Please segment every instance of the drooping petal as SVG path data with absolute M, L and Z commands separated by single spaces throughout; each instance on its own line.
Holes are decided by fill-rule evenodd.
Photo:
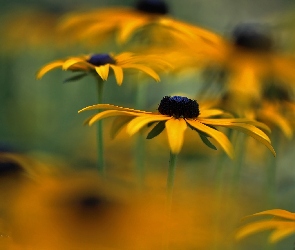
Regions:
M 281 226 L 285 223 L 286 223 L 285 221 L 275 220 L 263 220 L 265 221 L 254 222 L 241 227 L 237 232 L 235 236 L 237 238 L 235 239 L 240 239 L 255 233 L 270 229 L 273 229 Z
M 170 119 L 170 117 L 161 115 L 143 115 L 145 116 L 140 116 L 135 118 L 127 124 L 127 132 L 131 135 L 135 134 L 137 132 L 143 127 L 149 123 L 158 121 L 162 121 Z
M 201 116 L 199 120 L 203 123 L 209 124 L 215 126 L 227 126 L 227 125 L 235 123 L 236 124 L 242 124 L 240 123 L 250 124 L 262 129 L 268 132 L 271 132 L 269 127 L 265 124 L 252 119 L 244 118 L 229 118 L 217 119 L 211 118 L 213 119 L 204 118 L 204 120 Z
M 160 77 L 159 76 L 154 70 L 149 67 L 143 65 L 137 64 L 125 64 L 120 66 L 123 68 L 136 69 L 137 69 L 144 72 L 145 73 L 150 76 L 155 80 L 158 82 L 160 81 Z
M 291 220 L 294 220 L 295 223 L 295 213 L 290 212 L 286 210 L 280 209 L 270 209 L 272 210 L 268 210 L 257 213 L 244 217 L 243 219 L 245 219 L 262 215 L 269 215 L 278 217 Z
M 269 240 L 271 243 L 275 243 L 280 240 L 284 238 L 289 236 L 290 235 L 295 233 L 295 223 L 293 222 L 286 222 L 283 228 L 280 228 L 274 231 L 270 236 Z
M 221 126 L 230 128 L 235 129 L 247 134 L 263 144 L 271 151 L 274 156 L 276 156 L 276 155 L 275 151 L 271 145 L 271 143 L 269 137 L 261 130 L 250 124 L 238 123 L 232 123 L 230 124 L 224 124 L 219 126 Z M 202 122 L 205 124 L 207 124 L 206 120 Z M 209 125 L 211 125 L 210 122 Z
M 128 116 L 132 116 L 135 114 L 132 112 L 121 111 L 113 110 L 107 110 L 94 115 L 89 118 L 91 119 L 88 119 L 84 122 L 90 126 L 95 122 L 104 118 L 115 116 L 123 116 L 121 115 Z
M 41 79 L 45 73 L 46 75 L 46 73 L 51 70 L 62 66 L 64 61 L 62 60 L 59 60 L 52 62 L 44 66 L 37 72 L 36 77 L 37 79 Z
M 105 81 L 107 80 L 109 73 L 109 66 L 111 65 L 107 64 L 106 65 L 102 65 L 102 66 L 95 67 L 95 69 L 99 76 Z
M 95 105 L 89 106 L 82 109 L 77 112 L 79 113 L 88 110 L 102 109 L 113 110 L 118 110 L 123 111 L 134 112 L 144 114 L 153 114 L 152 112 L 148 112 L 139 110 L 131 109 L 122 107 L 109 104 L 97 104 Z
M 234 156 L 234 151 L 232 145 L 227 137 L 221 132 L 203 124 L 200 121 L 196 120 L 187 119 L 186 121 L 193 127 L 197 130 L 198 130 L 208 135 L 209 136 L 220 145 L 223 150 L 228 154 L 230 158 L 233 158 Z
M 179 153 L 182 147 L 184 139 L 184 133 L 187 127 L 187 125 L 184 119 L 179 119 L 171 118 L 165 123 L 170 149 L 172 153 L 177 154 Z
M 118 84 L 120 87 L 123 81 L 123 71 L 121 67 L 110 64 L 110 67 L 113 69 L 117 84 Z
M 85 58 L 79 57 L 72 57 L 74 58 L 70 58 L 64 62 L 62 68 L 63 70 L 67 70 L 72 66 L 78 63 L 85 63 Z
M 265 120 L 275 125 L 282 130 L 282 131 L 287 138 L 290 139 L 293 137 L 293 130 L 287 119 L 286 119 L 282 116 L 279 114 L 272 112 L 271 113 L 262 111 L 260 112 L 259 113 L 259 119 Z
M 145 25 L 147 22 L 146 18 L 140 18 L 142 19 L 136 18 L 135 20 L 135 17 L 132 21 L 128 21 L 121 23 L 121 27 L 119 29 L 118 35 L 118 39 L 117 39 L 119 44 L 126 42 L 135 30 Z

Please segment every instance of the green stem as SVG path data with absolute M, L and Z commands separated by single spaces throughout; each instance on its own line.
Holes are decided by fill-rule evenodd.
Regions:
M 104 156 L 104 152 L 103 133 L 103 122 L 104 121 L 100 120 L 96 123 L 97 133 L 97 145 L 98 167 L 98 171 L 102 174 L 100 175 L 105 176 L 105 171 Z M 97 83 L 98 102 L 98 104 L 102 103 L 103 95 L 103 90 L 104 84 L 103 82 L 99 77 Z
M 168 169 L 167 186 L 167 190 L 168 200 L 170 204 L 172 200 L 172 196 L 174 184 L 175 175 L 176 165 L 177 154 L 175 154 L 170 151 L 169 167 Z
M 170 151 L 170 155 L 168 172 L 167 181 L 167 216 L 166 227 L 168 227 L 164 230 L 165 232 L 165 240 L 164 249 L 167 250 L 169 249 L 169 242 L 170 234 L 169 230 L 170 230 L 169 226 L 171 218 L 172 204 L 172 198 L 174 183 L 175 176 L 176 164 L 177 154 L 175 154 Z

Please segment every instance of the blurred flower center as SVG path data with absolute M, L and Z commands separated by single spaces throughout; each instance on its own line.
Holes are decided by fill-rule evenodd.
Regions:
M 264 88 L 263 93 L 264 98 L 265 98 L 270 101 L 292 101 L 293 99 L 291 93 L 287 88 L 273 84 L 270 84 Z
M 88 61 L 90 63 L 96 66 L 100 66 L 108 64 L 114 64 L 117 62 L 108 54 L 96 54 L 92 56 L 91 57 Z
M 190 99 L 186 97 L 178 96 L 165 96 L 161 101 L 158 110 L 161 114 L 166 115 L 172 116 L 176 118 L 196 118 L 198 117 L 200 113 L 199 108 L 199 104 L 194 100 Z
M 233 32 L 233 36 L 234 44 L 245 49 L 256 51 L 267 52 L 272 50 L 273 46 L 273 41 L 271 35 L 265 28 L 260 25 L 250 24 L 240 24 L 235 28 Z
M 140 0 L 136 5 L 136 9 L 143 12 L 154 14 L 163 14 L 163 15 L 168 13 L 168 8 L 167 4 L 163 1 L 159 0 Z

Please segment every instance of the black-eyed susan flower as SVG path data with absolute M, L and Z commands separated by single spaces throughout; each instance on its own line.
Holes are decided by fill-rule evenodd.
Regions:
M 224 90 L 232 99 L 232 103 L 238 107 L 247 108 L 260 101 L 263 97 L 264 86 L 270 82 L 280 85 L 290 86 L 295 79 L 294 69 L 295 63 L 295 58 L 290 55 L 284 55 L 276 50 L 276 45 L 271 32 L 265 25 L 254 23 L 242 23 L 233 30 L 231 39 L 222 41 L 215 50 L 211 50 L 211 55 L 206 54 L 206 64 L 215 69 L 218 68 L 226 77 L 223 78 L 224 84 Z
M 266 219 L 249 223 L 239 228 L 236 234 L 236 239 L 241 239 L 252 234 L 253 234 L 267 230 L 273 230 L 269 237 L 269 243 L 275 243 L 290 235 L 295 233 L 295 214 L 291 212 L 285 210 L 279 209 L 273 209 L 254 214 L 246 217 L 244 219 L 261 216 L 271 216 L 271 218 Z
M 87 55 L 75 57 L 71 57 L 64 59 L 54 61 L 42 67 L 37 73 L 37 79 L 42 78 L 44 74 L 53 69 L 57 68 L 61 68 L 64 70 L 68 70 L 76 72 L 82 72 L 82 74 L 73 77 L 68 80 L 75 80 L 85 76 L 88 72 L 98 76 L 105 81 L 108 79 L 110 69 L 112 70 L 115 76 L 117 84 L 121 85 L 123 81 L 123 70 L 128 69 L 139 71 L 144 73 L 148 75 L 157 81 L 160 81 L 159 75 L 155 71 L 153 68 L 161 69 L 162 71 L 166 66 L 166 68 L 170 65 L 158 56 L 150 55 L 140 56 L 132 53 L 127 52 L 116 55 L 110 54 L 99 54 Z
M 91 125 L 97 121 L 107 117 L 117 117 L 113 124 L 112 133 L 114 136 L 123 126 L 127 124 L 127 131 L 130 136 L 134 134 L 147 125 L 156 124 L 147 135 L 147 139 L 151 139 L 160 134 L 166 128 L 170 150 L 174 154 L 178 154 L 182 147 L 184 139 L 184 133 L 187 127 L 197 132 L 205 144 L 211 148 L 216 149 L 214 145 L 210 140 L 217 144 L 231 157 L 235 154 L 232 145 L 227 137 L 215 128 L 219 126 L 239 130 L 251 136 L 265 145 L 275 156 L 275 152 L 268 137 L 260 128 L 267 129 L 265 125 L 254 120 L 239 118 L 216 118 L 216 116 L 222 116 L 226 114 L 220 109 L 211 109 L 205 110 L 199 109 L 199 104 L 194 100 L 180 96 L 165 96 L 161 101 L 158 108 L 158 112 L 149 112 L 120 107 L 108 104 L 99 104 L 87 107 L 79 111 L 98 109 L 103 111 L 90 117 L 85 123 Z
M 208 43 L 214 42 L 218 36 L 212 32 L 185 22 L 177 20 L 169 16 L 169 6 L 164 0 L 140 0 L 135 3 L 134 8 L 124 7 L 103 8 L 81 13 L 71 13 L 65 16 L 60 25 L 60 30 L 80 40 L 86 41 L 91 44 L 91 41 L 102 41 L 102 39 L 107 38 L 112 34 L 115 34 L 117 41 L 121 44 L 129 40 L 136 32 L 142 32 L 142 38 L 140 42 L 146 42 L 146 40 L 160 44 L 169 44 L 174 40 L 180 39 L 184 41 L 187 37 L 196 38 L 201 42 Z

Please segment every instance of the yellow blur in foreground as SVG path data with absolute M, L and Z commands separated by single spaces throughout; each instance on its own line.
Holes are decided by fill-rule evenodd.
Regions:
M 1 187 L 1 211 L 5 211 L 0 216 L 0 232 L 3 236 L 0 240 L 0 249 L 16 250 L 20 249 L 43 250 L 122 249 L 166 249 L 207 249 L 212 246 L 214 241 L 221 245 L 228 244 L 232 235 L 224 235 L 232 230 L 216 229 L 213 219 L 217 210 L 224 211 L 221 204 L 217 209 L 216 204 L 212 196 L 212 191 L 203 189 L 192 190 L 177 188 L 174 193 L 172 203 L 167 202 L 166 190 L 159 184 L 159 188 L 147 188 L 148 191 L 140 191 L 130 183 L 119 182 L 108 178 L 103 180 L 95 170 L 78 170 L 60 169 L 60 173 L 51 166 L 46 169 L 44 165 L 30 173 L 26 169 L 31 166 L 27 165 L 20 172 L 0 175 L 1 182 L 6 181 L 7 185 Z M 222 222 L 227 215 L 223 212 L 219 216 Z M 2 194 L 9 191 L 10 195 L 4 199 Z M 17 157 L 12 160 L 20 159 L 19 164 L 22 159 Z M 158 181 L 154 177 L 153 184 Z

